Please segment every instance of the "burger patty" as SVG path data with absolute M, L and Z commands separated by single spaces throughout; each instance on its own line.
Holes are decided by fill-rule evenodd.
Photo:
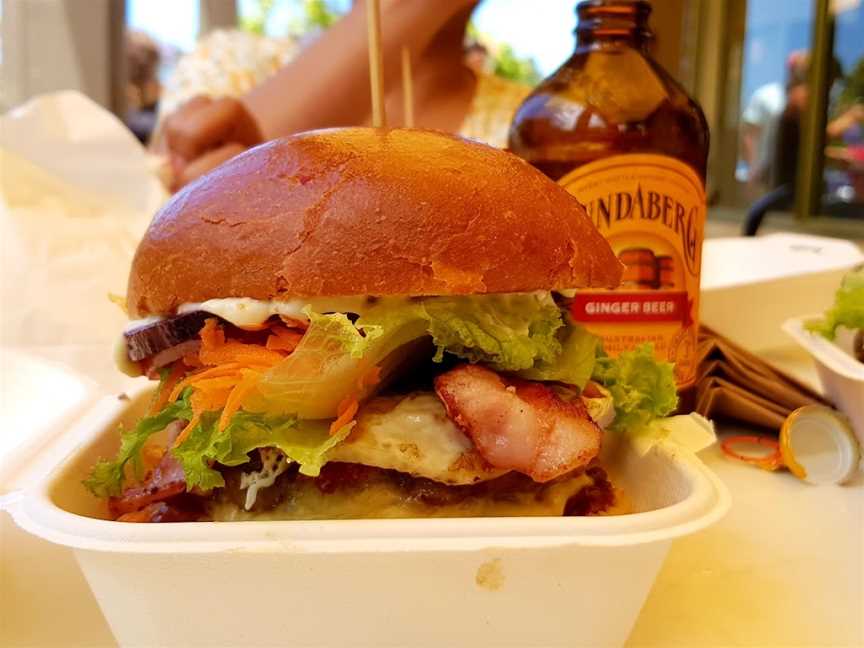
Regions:
M 586 516 L 608 513 L 617 505 L 615 491 L 603 468 L 595 464 L 588 467 L 583 473 L 567 475 L 552 482 L 540 484 L 523 475 L 512 473 L 483 483 L 464 486 L 452 486 L 390 470 L 354 464 L 332 462 L 325 465 L 317 479 L 301 475 L 295 465 L 278 477 L 273 485 L 260 491 L 251 510 L 245 511 L 246 490 L 240 488 L 242 472 L 261 466 L 256 458 L 247 466 L 222 469 L 226 485 L 205 496 L 182 492 L 148 504 L 142 509 L 124 514 L 118 519 L 129 522 L 157 522 L 324 519 L 493 516 Z
M 516 472 L 477 484 L 453 486 L 391 470 L 331 461 L 323 467 L 319 476 L 314 478 L 302 475 L 295 469 L 282 474 L 271 487 L 262 490 L 250 512 L 243 509 L 246 493 L 239 487 L 242 468 L 223 469 L 227 487 L 216 490 L 207 502 L 208 517 L 216 521 L 382 518 L 436 517 L 529 516 L 535 515 L 560 516 L 594 515 L 608 511 L 615 503 L 614 490 L 603 468 L 595 464 L 580 472 L 574 472 L 542 485 Z

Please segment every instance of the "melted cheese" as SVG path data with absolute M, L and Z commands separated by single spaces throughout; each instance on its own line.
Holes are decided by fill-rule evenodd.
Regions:
M 418 392 L 405 397 L 385 397 L 374 399 L 365 405 L 350 436 L 331 451 L 328 460 L 360 464 L 399 471 L 449 484 L 469 484 L 490 479 L 502 475 L 507 471 L 492 468 L 480 456 L 473 443 L 448 417 L 442 403 L 435 394 Z
M 323 494 L 311 479 L 297 484 L 291 496 L 270 511 L 253 513 L 221 500 L 213 505 L 209 511 L 214 521 L 344 519 L 381 518 L 460 517 L 551 516 L 561 516 L 568 499 L 584 487 L 593 484 L 593 480 L 585 474 L 562 478 L 539 492 L 517 492 L 505 498 L 483 497 L 470 497 L 460 502 L 451 504 L 428 504 L 418 499 L 405 497 L 403 493 L 391 483 L 377 482 L 358 489 L 351 488 Z

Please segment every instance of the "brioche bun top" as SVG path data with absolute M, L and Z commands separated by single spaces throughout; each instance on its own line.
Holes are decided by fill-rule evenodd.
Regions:
M 140 243 L 131 267 L 127 297 L 131 317 L 173 314 L 179 305 L 216 298 L 243 297 L 265 300 L 300 297 L 475 294 L 617 286 L 623 267 L 575 198 L 517 156 L 482 144 L 429 130 L 346 128 L 308 132 L 272 141 L 241 154 L 180 191 L 156 215 Z

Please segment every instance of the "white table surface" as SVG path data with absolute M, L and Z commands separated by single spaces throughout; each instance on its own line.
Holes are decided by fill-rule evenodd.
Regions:
M 785 473 L 770 473 L 726 460 L 716 447 L 702 453 L 705 461 L 729 487 L 734 501 L 729 516 L 708 530 L 675 542 L 631 634 L 627 646 L 864 646 L 864 477 L 845 487 L 812 487 Z M 31 537 L 16 528 L 7 515 L 0 512 L 0 528 L 3 558 L 0 566 L 0 646 L 111 646 L 115 643 L 70 552 Z M 810 381 L 813 377 L 807 359 L 790 348 L 771 354 L 771 360 Z

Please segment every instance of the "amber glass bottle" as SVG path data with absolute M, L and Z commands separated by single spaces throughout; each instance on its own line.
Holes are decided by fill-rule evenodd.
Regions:
M 615 291 L 579 292 L 570 307 L 574 317 L 603 338 L 607 351 L 614 355 L 643 342 L 653 342 L 657 357 L 675 362 L 679 387 L 686 388 L 694 383 L 701 251 L 705 216 L 704 181 L 708 150 L 708 127 L 700 107 L 648 53 L 652 35 L 647 22 L 652 7 L 645 1 L 591 0 L 578 4 L 577 46 L 570 59 L 531 93 L 518 110 L 510 130 L 510 148 L 577 196 L 626 267 L 621 288 Z

